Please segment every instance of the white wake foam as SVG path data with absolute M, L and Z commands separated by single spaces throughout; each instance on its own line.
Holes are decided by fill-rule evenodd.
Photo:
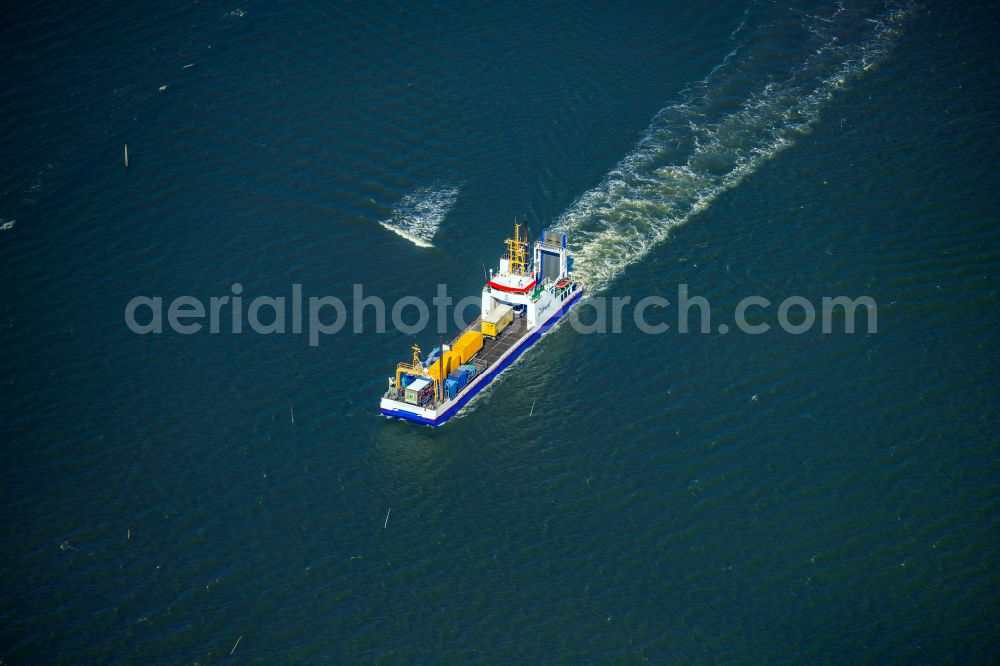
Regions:
M 720 193 L 738 184 L 761 164 L 791 144 L 817 120 L 824 104 L 840 89 L 888 56 L 906 18 L 915 10 L 913 5 L 892 5 L 868 12 L 838 5 L 811 15 L 800 11 L 754 6 L 730 36 L 737 46 L 703 80 L 685 89 L 678 102 L 660 110 L 632 153 L 626 156 L 598 186 L 582 195 L 557 220 L 554 226 L 570 234 L 576 274 L 593 292 L 602 290 L 621 270 L 640 259 L 668 235 L 670 230 L 706 208 Z
M 439 184 L 434 186 L 422 187 L 405 196 L 394 206 L 390 218 L 379 222 L 384 227 L 422 247 L 432 247 L 432 240 L 442 222 L 454 205 L 460 190 L 458 185 Z

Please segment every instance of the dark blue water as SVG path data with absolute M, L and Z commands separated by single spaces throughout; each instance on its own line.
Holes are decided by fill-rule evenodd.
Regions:
M 779 3 L 742 1 L 699 7 L 678 3 L 423 6 L 384 4 L 38 4 L 7 8 L 0 30 L 0 219 L 0 324 L 3 533 L 0 539 L 0 659 L 5 663 L 276 663 L 990 662 L 998 658 L 998 322 L 1000 97 L 993 8 L 942 3 Z M 338 295 L 349 303 L 354 282 L 390 302 L 409 293 L 429 300 L 441 282 L 456 296 L 477 293 L 514 216 L 524 213 L 535 230 L 552 223 L 571 233 L 581 276 L 593 295 L 674 296 L 679 282 L 711 301 L 714 322 L 729 321 L 739 299 L 870 295 L 878 303 L 878 332 L 785 334 L 772 308 L 755 320 L 773 324 L 768 334 L 643 334 L 627 321 L 620 334 L 584 335 L 561 325 L 461 416 L 439 430 L 386 420 L 376 410 L 386 379 L 414 342 L 430 347 L 434 336 L 346 330 L 311 348 L 305 335 L 131 333 L 124 322 L 125 305 L 134 295 L 219 297 L 240 281 L 246 295 Z M 380 225 L 410 230 L 433 247 L 420 247 Z

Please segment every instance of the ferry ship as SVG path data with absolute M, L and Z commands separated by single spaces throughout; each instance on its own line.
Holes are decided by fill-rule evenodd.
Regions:
M 529 245 L 526 227 L 522 238 L 521 224 L 515 223 L 513 237 L 505 241 L 507 250 L 500 259 L 498 271 L 492 271 L 482 291 L 481 314 L 470 326 L 446 344 L 442 344 L 422 358 L 420 348 L 414 344 L 412 360 L 398 364 L 394 376 L 388 379 L 388 388 L 381 399 L 380 412 L 386 416 L 439 426 L 453 416 L 558 321 L 583 295 L 583 286 L 572 277 L 573 261 L 567 250 L 567 235 L 546 229 L 531 248 L 532 262 L 528 263 Z

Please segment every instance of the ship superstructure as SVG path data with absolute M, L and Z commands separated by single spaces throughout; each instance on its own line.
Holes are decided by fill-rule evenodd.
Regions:
M 572 278 L 572 259 L 568 253 L 566 235 L 546 229 L 532 247 L 528 240 L 526 227 L 516 222 L 513 236 L 505 241 L 506 251 L 500 259 L 498 269 L 492 270 L 482 292 L 481 314 L 472 324 L 447 344 L 441 344 L 423 358 L 419 347 L 414 344 L 412 360 L 399 364 L 380 403 L 380 411 L 385 415 L 438 426 L 452 416 L 536 341 L 582 296 L 583 286 Z

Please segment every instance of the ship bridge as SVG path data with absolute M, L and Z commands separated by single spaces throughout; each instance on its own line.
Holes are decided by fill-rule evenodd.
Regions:
M 507 250 L 500 258 L 499 269 L 491 274 L 483 290 L 481 312 L 484 320 L 501 317 L 497 313 L 509 306 L 515 312 L 514 317 L 525 317 L 528 328 L 532 327 L 568 285 L 572 262 L 568 255 L 566 234 L 545 229 L 530 251 L 530 260 L 526 225 L 515 223 L 513 236 L 505 241 Z

